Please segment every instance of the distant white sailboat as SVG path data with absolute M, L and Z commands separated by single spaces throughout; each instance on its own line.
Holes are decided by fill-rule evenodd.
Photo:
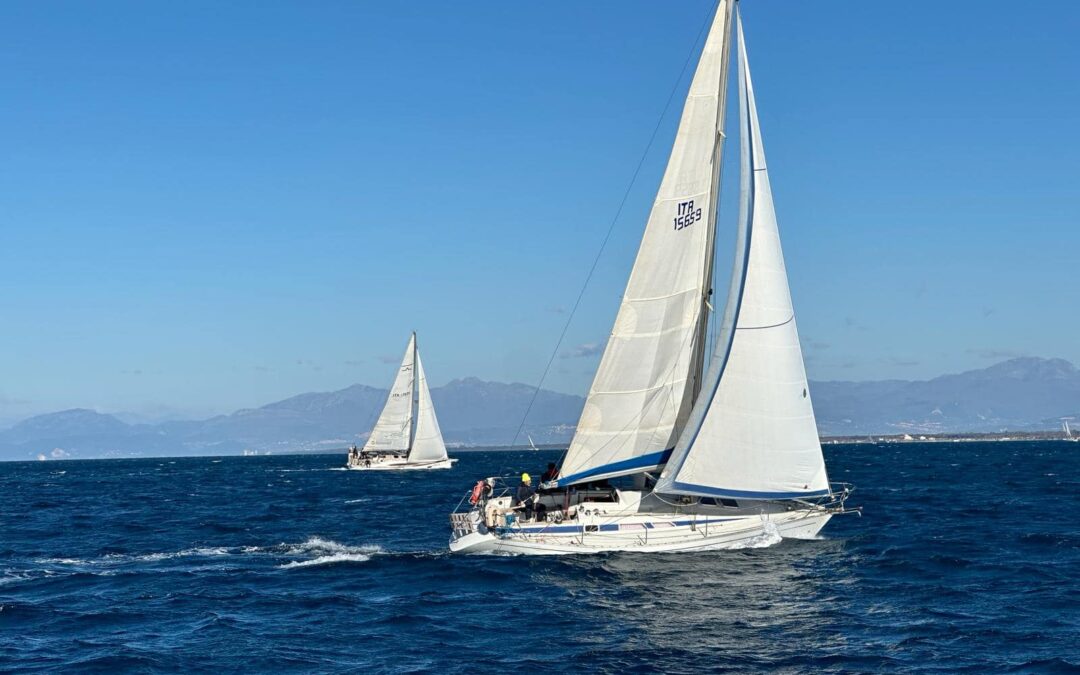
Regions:
M 468 507 L 451 514 L 451 552 L 549 554 L 613 551 L 691 551 L 737 547 L 765 535 L 813 539 L 834 514 L 843 513 L 850 486 L 829 484 L 809 393 L 781 248 L 741 24 L 733 0 L 720 0 L 684 107 L 679 129 L 616 320 L 573 438 L 557 477 L 522 505 L 513 494 L 487 496 L 483 482 L 471 494 Z M 738 47 L 741 144 L 740 218 L 731 286 L 709 367 L 706 342 L 713 273 L 712 267 L 733 25 Z M 612 487 L 607 480 L 633 476 L 633 487 Z
M 1080 437 L 1074 435 L 1070 428 L 1069 421 L 1074 418 L 1062 418 L 1063 425 L 1063 429 L 1065 440 L 1074 441 L 1080 441 Z
M 363 449 L 354 446 L 349 449 L 347 468 L 359 470 L 388 470 L 449 469 L 456 460 L 448 458 L 446 448 L 435 413 L 414 332 L 411 337 L 396 378 L 391 389 L 386 403 Z

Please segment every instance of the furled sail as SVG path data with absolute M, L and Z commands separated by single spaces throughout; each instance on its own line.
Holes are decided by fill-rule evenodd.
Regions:
M 707 382 L 684 433 L 655 490 L 667 493 L 754 499 L 798 498 L 829 494 L 829 485 L 809 393 L 780 241 L 741 26 L 741 19 L 737 19 L 740 66 L 740 113 L 742 144 L 743 195 L 741 201 L 742 230 L 736 270 L 742 281 L 734 285 L 726 314 L 733 329 L 721 331 Z
M 410 340 L 396 378 L 391 389 L 386 403 L 364 447 L 365 452 L 409 451 L 413 416 L 413 394 L 415 382 L 414 372 L 415 350 L 415 333 Z
M 413 443 L 408 458 L 410 462 L 434 461 L 447 459 L 447 451 L 435 413 L 421 358 L 417 350 L 416 357 L 417 405 L 416 422 Z
M 685 424 L 698 388 L 703 361 L 707 298 L 711 282 L 711 264 L 719 169 L 722 154 L 724 110 L 733 0 L 720 0 L 683 109 L 679 128 L 615 322 L 561 470 L 560 486 L 654 469 L 665 462 Z

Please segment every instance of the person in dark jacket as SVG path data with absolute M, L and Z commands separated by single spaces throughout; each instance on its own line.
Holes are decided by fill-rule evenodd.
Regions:
M 531 478 L 528 473 L 523 473 L 521 477 L 521 482 L 515 494 L 514 506 L 520 504 L 524 505 L 524 520 L 532 520 L 536 495 L 536 491 L 531 484 Z
M 548 463 L 547 469 L 543 474 L 541 478 L 541 483 L 546 483 L 557 479 L 559 473 L 555 463 Z

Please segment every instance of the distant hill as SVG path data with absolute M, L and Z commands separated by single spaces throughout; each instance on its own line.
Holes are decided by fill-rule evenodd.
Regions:
M 0 433 L 0 459 L 35 459 L 38 455 L 64 457 L 115 457 L 140 455 L 238 454 L 246 450 L 261 452 L 290 452 L 344 447 L 350 443 L 362 443 L 377 418 L 389 391 L 358 384 L 338 391 L 302 394 L 264 406 L 197 421 L 173 421 L 156 424 L 127 424 L 115 416 L 82 409 L 70 410 L 31 417 Z M 447 444 L 470 445 L 504 445 L 511 442 L 535 389 L 529 385 L 489 382 L 466 377 L 432 389 L 432 397 Z M 583 403 L 582 397 L 541 390 L 537 395 L 526 429 L 537 443 L 566 443 L 571 436 Z
M 363 443 L 385 400 L 388 391 L 359 384 L 338 391 L 303 394 L 257 408 L 197 421 L 173 421 L 154 424 L 128 424 L 114 416 L 81 408 L 31 417 L 0 433 L 0 459 L 32 459 L 36 457 L 89 457 L 203 454 L 238 454 L 246 450 L 274 453 L 339 448 L 353 442 Z M 1076 416 L 1080 428 L 1080 370 L 1062 359 L 1018 358 L 986 368 L 922 381 L 814 382 L 811 386 L 820 432 L 824 435 L 851 435 L 911 432 L 930 433 L 1057 429 L 1063 416 Z M 532 386 L 463 378 L 431 391 L 446 442 L 461 445 L 505 445 L 512 439 L 533 394 Z M 540 390 L 525 429 L 538 444 L 566 443 L 571 438 L 583 404 L 583 397 Z
M 1060 426 L 1059 417 L 1074 415 L 1080 408 L 1080 371 L 1067 360 L 1028 357 L 1009 360 L 983 369 L 942 376 L 926 381 L 821 382 L 811 384 L 820 433 L 827 435 L 855 435 L 865 433 L 930 432 L 993 432 L 1005 430 L 1031 430 L 1052 429 Z

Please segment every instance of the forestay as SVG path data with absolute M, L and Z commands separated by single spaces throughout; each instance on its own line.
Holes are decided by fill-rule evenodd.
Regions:
M 745 259 L 735 265 L 743 270 L 741 293 L 734 293 L 733 330 L 719 338 L 711 372 L 716 380 L 700 395 L 693 418 L 698 423 L 689 425 L 656 487 L 656 492 L 758 499 L 796 498 L 829 494 L 829 488 L 799 342 L 765 160 L 740 19 L 737 24 L 740 64 L 740 111 L 744 181 L 743 208 Z
M 732 8 L 730 0 L 720 1 L 687 97 L 674 145 L 614 325 L 561 471 L 560 485 L 654 469 L 665 461 L 685 425 L 697 389 L 704 351 L 704 327 L 707 293 L 711 283 L 711 263 L 719 164 L 722 154 L 724 100 Z
M 416 357 L 417 403 L 416 422 L 413 443 L 408 458 L 410 462 L 435 461 L 448 459 L 445 445 L 435 413 L 421 358 L 417 349 Z
M 386 403 L 364 447 L 364 452 L 380 452 L 395 451 L 404 452 L 409 450 L 413 412 L 413 394 L 415 382 L 414 371 L 415 349 L 415 334 L 410 339 L 396 378 L 391 389 Z

